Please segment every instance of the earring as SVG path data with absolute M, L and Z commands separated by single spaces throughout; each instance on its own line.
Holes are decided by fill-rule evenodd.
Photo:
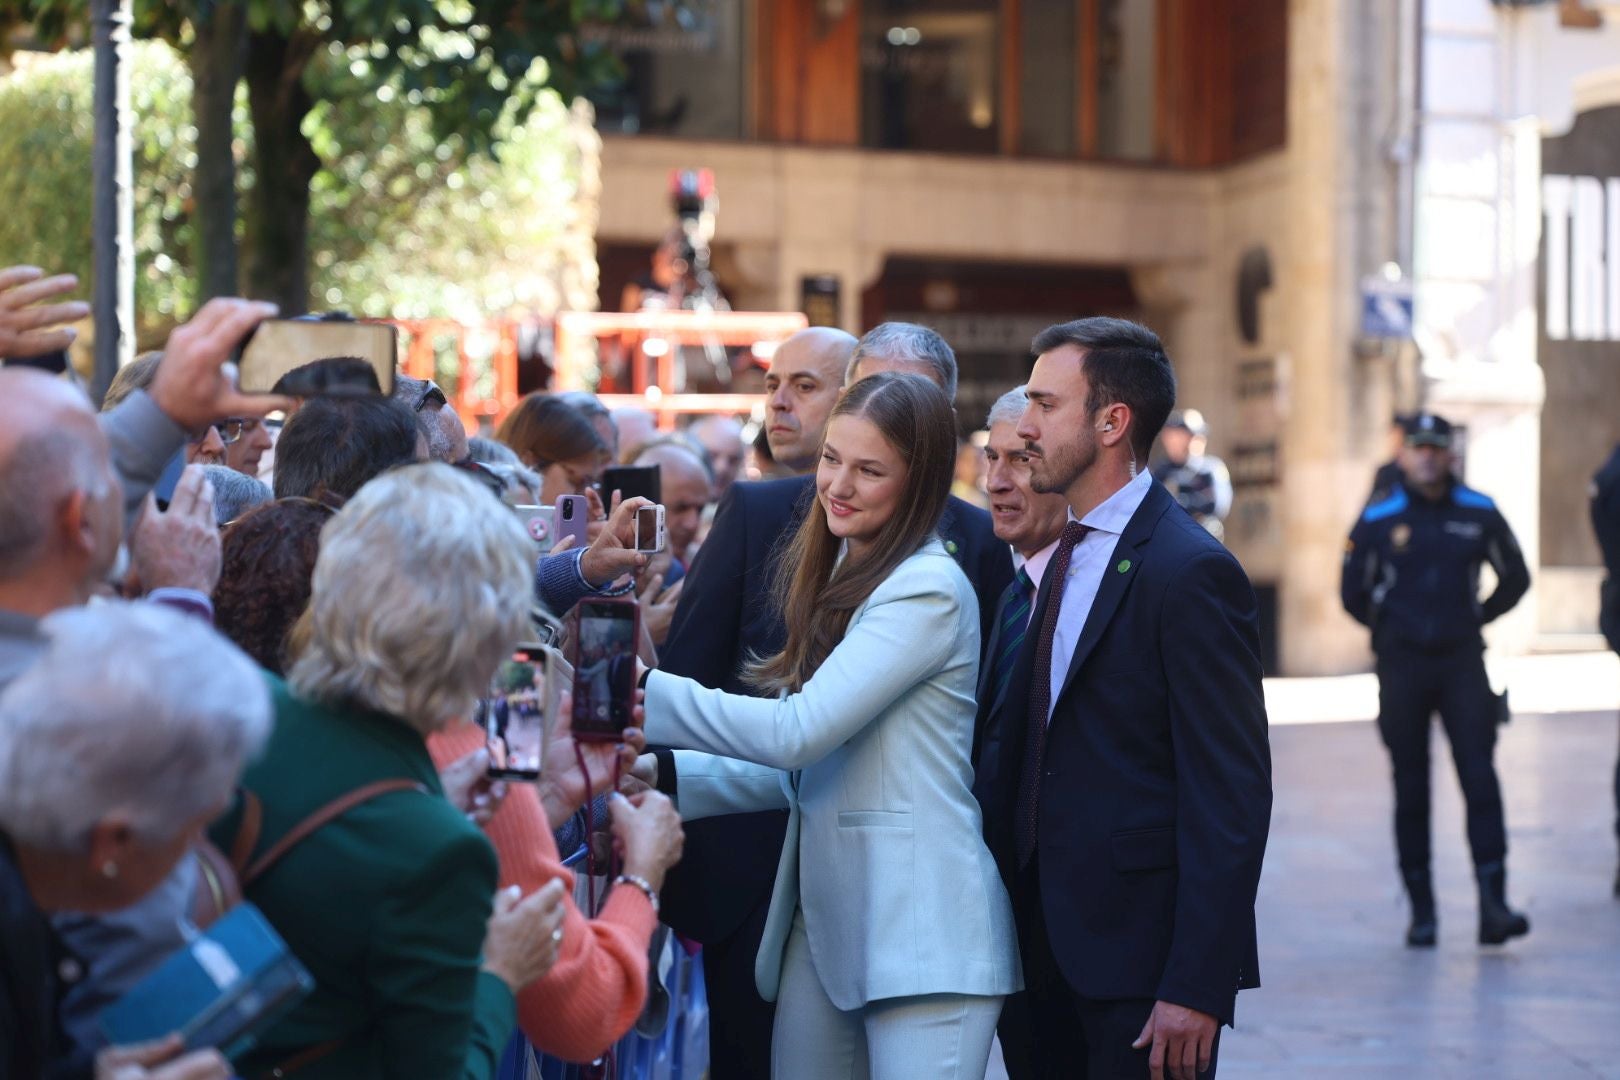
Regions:
M 108 859 L 101 867 L 101 874 L 105 879 L 112 880 L 117 878 L 119 870 L 118 866 L 115 861 Z

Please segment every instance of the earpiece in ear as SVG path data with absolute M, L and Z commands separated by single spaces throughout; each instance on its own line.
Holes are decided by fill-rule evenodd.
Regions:
M 1114 430 L 1114 426 L 1111 422 L 1104 425 L 1104 431 L 1110 431 Z

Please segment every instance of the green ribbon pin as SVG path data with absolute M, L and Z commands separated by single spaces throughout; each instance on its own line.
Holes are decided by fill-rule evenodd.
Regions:
M 1130 560 L 1126 559 L 1120 561 L 1117 565 L 1116 569 L 1118 573 L 1123 574 L 1128 572 L 1131 568 L 1132 564 Z

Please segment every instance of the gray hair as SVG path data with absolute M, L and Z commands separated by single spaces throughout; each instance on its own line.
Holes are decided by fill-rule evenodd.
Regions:
M 607 408 L 596 395 L 584 390 L 560 391 L 555 396 L 582 413 L 589 421 L 599 417 L 612 417 L 612 411 Z
M 516 452 L 505 444 L 493 439 L 480 436 L 468 439 L 469 459 L 483 465 L 502 482 L 503 498 L 510 500 L 514 494 L 521 494 L 520 489 L 527 488 L 537 499 L 543 488 L 543 480 L 538 473 L 525 467 Z
M 93 500 L 107 496 L 107 477 L 98 464 L 94 445 L 84 435 L 56 428 L 21 442 L 9 456 L 0 459 L 0 581 L 16 577 L 35 565 L 49 539 L 53 512 L 72 491 L 85 491 Z
M 294 659 L 287 682 L 300 696 L 330 705 L 354 705 L 393 714 L 425 735 L 470 712 L 504 658 L 523 635 L 534 592 L 535 546 L 513 513 L 469 476 L 449 466 L 433 462 L 387 473 L 366 484 L 323 529 L 308 609 L 293 632 Z
M 222 528 L 255 507 L 273 501 L 274 496 L 269 486 L 255 478 L 224 465 L 203 465 L 203 472 L 213 489 L 216 524 Z
M 667 450 L 687 456 L 704 473 L 711 485 L 715 482 L 713 464 L 707 449 L 686 433 L 670 433 L 656 437 L 640 445 L 630 463 L 636 465 L 647 464 L 642 460 L 648 456 L 661 457 Z M 663 462 L 655 462 L 660 468 Z
M 846 382 L 851 381 L 860 362 L 866 359 L 913 365 L 926 370 L 921 372 L 942 388 L 954 404 L 958 383 L 958 366 L 954 352 L 942 336 L 928 327 L 906 322 L 886 322 L 875 327 L 860 338 L 850 358 L 846 371 Z
M 0 695 L 0 827 L 31 847 L 60 852 L 83 851 L 94 826 L 112 814 L 127 814 L 135 835 L 149 845 L 169 843 L 190 823 L 227 800 L 246 760 L 260 751 L 271 729 L 270 695 L 263 674 L 245 654 L 202 622 L 158 605 L 111 602 L 88 608 L 68 608 L 47 617 L 40 626 L 48 641 L 43 654 Z
M 1020 385 L 997 399 L 990 409 L 986 422 L 986 427 L 1003 422 L 1018 423 L 1029 405 L 1025 385 Z

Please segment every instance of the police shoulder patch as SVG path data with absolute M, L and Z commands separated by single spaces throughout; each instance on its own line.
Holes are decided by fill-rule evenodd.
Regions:
M 1484 510 L 1495 510 L 1495 503 L 1490 497 L 1478 491 L 1459 484 L 1453 487 L 1452 498 L 1455 505 L 1466 508 Z
M 1370 522 L 1380 521 L 1394 516 L 1406 510 L 1409 504 L 1408 496 L 1403 488 L 1396 488 L 1388 497 L 1367 507 L 1363 515 L 1363 520 Z

